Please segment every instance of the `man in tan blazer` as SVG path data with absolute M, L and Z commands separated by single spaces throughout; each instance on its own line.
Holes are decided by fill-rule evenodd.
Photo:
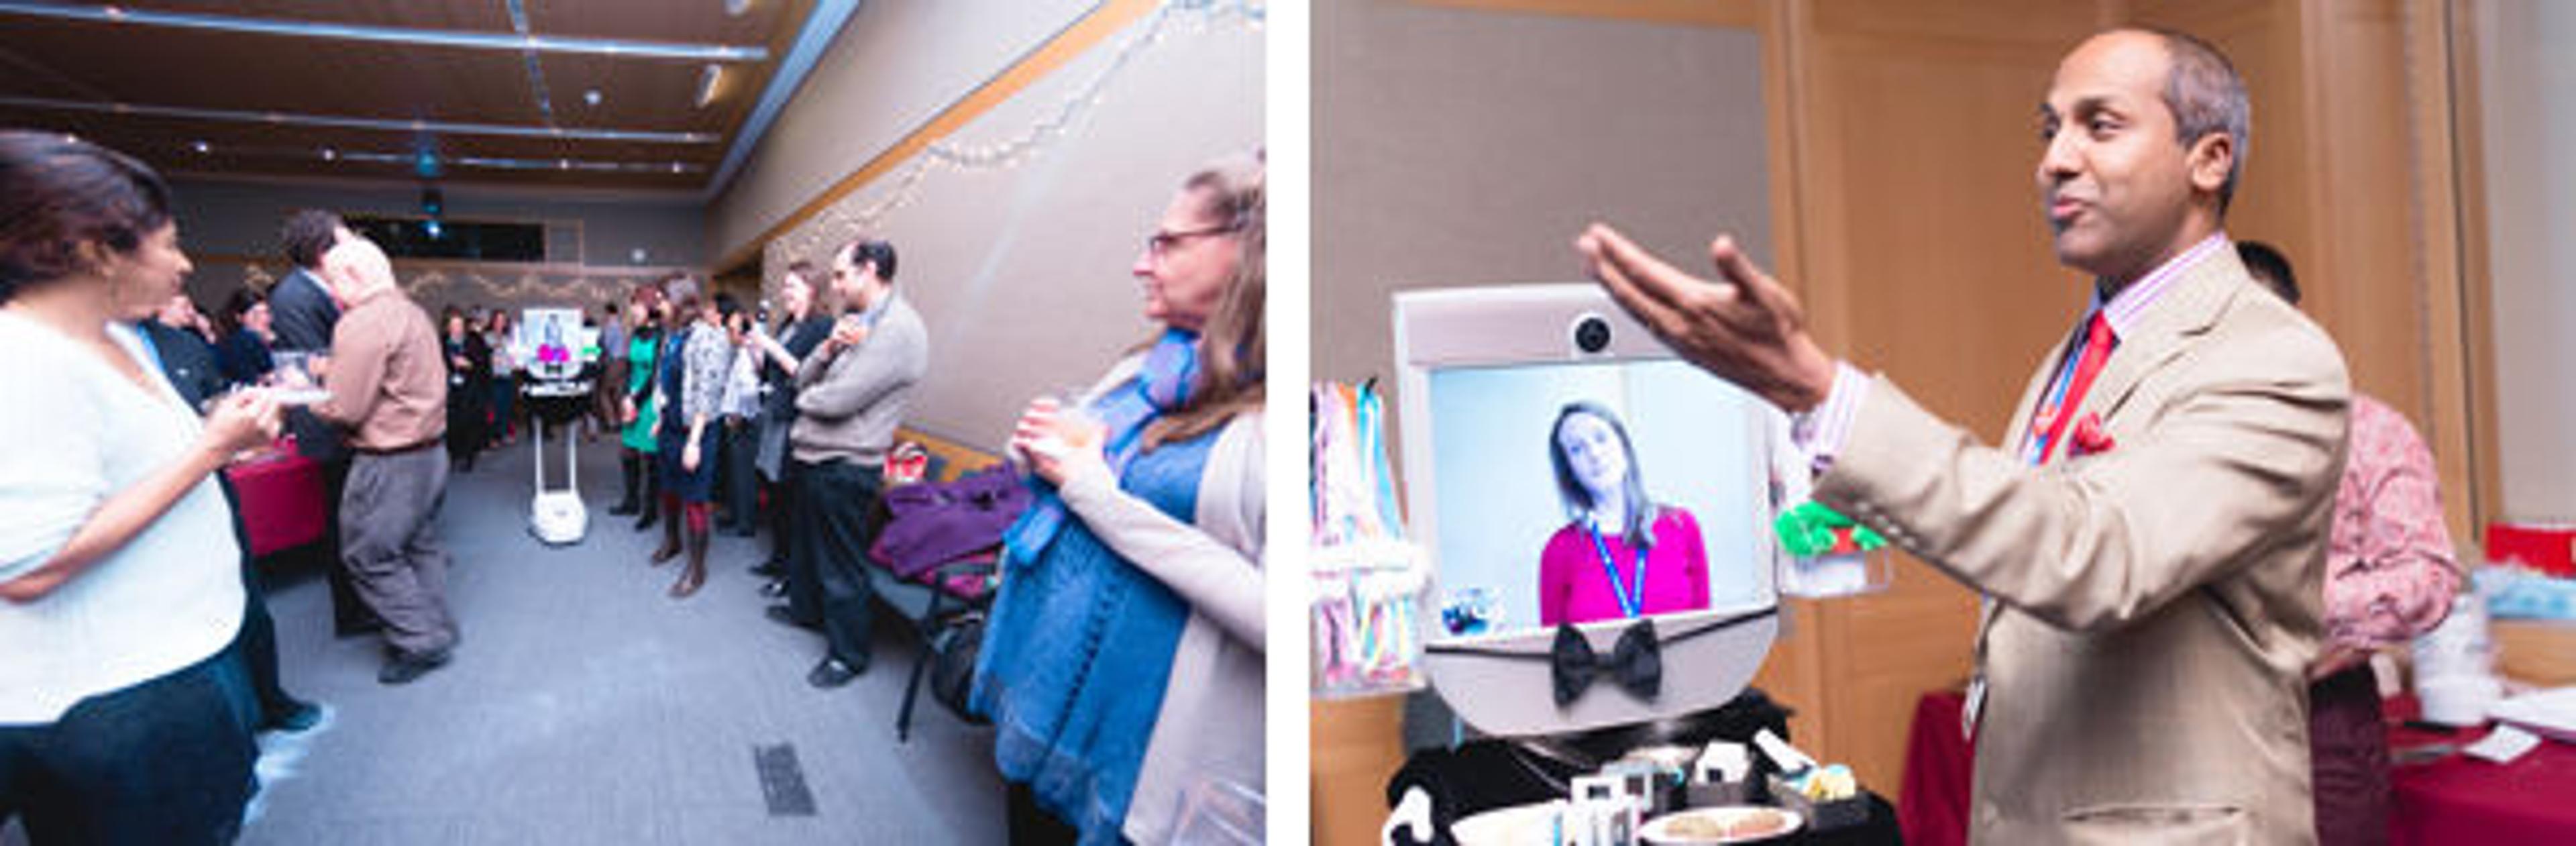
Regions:
M 2036 172 L 2059 261 L 2092 277 L 2093 304 L 2032 377 L 2002 448 L 1988 446 L 1917 405 L 1892 382 L 1833 359 L 1807 334 L 1796 298 L 1721 237 L 1712 248 L 1721 280 L 1693 279 L 1598 224 L 1577 241 L 1596 279 L 1685 358 L 1792 411 L 1796 439 L 1821 471 L 1814 494 L 1986 596 L 1970 710 L 1978 741 L 1971 834 L 1984 843 L 2312 843 L 2304 668 L 2320 651 L 2320 571 L 2344 441 L 2348 384 L 2339 351 L 2316 326 L 2252 282 L 2220 228 L 2251 127 L 2242 82 L 2215 49 L 2181 34 L 2118 29 L 2089 39 L 2062 61 L 2040 112 L 2047 149 Z

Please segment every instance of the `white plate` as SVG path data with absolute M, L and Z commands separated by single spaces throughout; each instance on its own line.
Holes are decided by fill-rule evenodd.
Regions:
M 1668 846 L 1709 846 L 1760 842 L 1796 832 L 1804 821 L 1797 812 L 1779 808 L 1752 806 L 1723 806 L 1687 810 L 1658 817 L 1646 823 L 1640 830 L 1640 839 L 1647 843 Z M 1706 822 L 1708 826 L 1694 826 L 1713 832 L 1736 832 L 1700 835 L 1674 832 L 1677 826 L 1687 826 L 1696 822 Z M 1769 817 L 1778 823 L 1756 830 L 1737 830 L 1762 817 Z
M 1450 827 L 1451 837 L 1463 846 L 1552 846 L 1557 842 L 1560 818 L 1567 805 L 1563 799 L 1547 802 L 1507 807 L 1479 813 L 1456 821 Z

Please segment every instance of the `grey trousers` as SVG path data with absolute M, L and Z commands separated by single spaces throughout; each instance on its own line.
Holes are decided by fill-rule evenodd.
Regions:
M 383 621 L 387 644 L 404 655 L 420 655 L 446 650 L 458 636 L 445 602 L 448 556 L 434 542 L 434 519 L 443 501 L 448 472 L 447 457 L 435 442 L 420 448 L 393 454 L 358 453 L 353 459 L 341 507 L 342 561 L 360 598 Z

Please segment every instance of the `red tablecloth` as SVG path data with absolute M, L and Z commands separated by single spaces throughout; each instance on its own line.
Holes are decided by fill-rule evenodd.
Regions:
M 229 466 L 225 472 L 235 488 L 253 559 L 318 541 L 324 536 L 328 511 L 319 465 L 300 455 L 284 452 Z
M 2531 843 L 2576 843 L 2576 745 L 2544 740 L 2537 748 L 2510 763 L 2496 764 L 2454 753 L 2428 763 L 2396 766 L 2391 775 L 2393 798 L 2391 838 L 2392 844 Z M 2432 743 L 2467 744 L 2485 736 L 2491 729 L 2479 728 L 2445 734 L 2393 725 L 2390 732 L 2391 752 Z M 2406 719 L 2417 713 L 2411 696 L 2388 702 L 2391 721 Z
M 1961 846 L 1966 842 L 1973 750 L 1962 729 L 1964 695 L 1957 691 L 1934 691 L 1920 698 L 1909 736 L 1908 749 L 1898 805 L 1898 816 L 1905 842 L 1913 846 Z
M 2391 836 L 2393 845 L 2576 843 L 2576 745 L 2546 740 L 2537 749 L 2509 764 L 2500 765 L 2455 754 L 2427 763 L 2395 766 L 2392 772 Z M 1898 812 L 1907 844 L 1941 846 L 1965 842 L 1973 750 L 1959 731 L 1963 696 L 1957 691 L 1935 691 L 1921 697 L 1912 728 Z M 2488 728 L 2445 734 L 2408 728 L 2399 723 L 2417 713 L 2410 696 L 2386 703 L 2391 752 L 2434 743 L 2466 744 L 2486 735 Z

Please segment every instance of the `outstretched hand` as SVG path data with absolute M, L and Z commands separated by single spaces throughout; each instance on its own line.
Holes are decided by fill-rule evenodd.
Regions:
M 1821 404 L 1831 389 L 1836 365 L 1808 333 L 1802 308 L 1789 290 L 1752 263 L 1729 236 L 1721 235 L 1711 243 L 1711 258 L 1720 278 L 1715 280 L 1696 278 L 1659 259 L 1606 224 L 1595 223 L 1577 238 L 1574 246 L 1584 255 L 1587 271 L 1626 310 L 1683 358 L 1789 411 L 1804 411 Z

